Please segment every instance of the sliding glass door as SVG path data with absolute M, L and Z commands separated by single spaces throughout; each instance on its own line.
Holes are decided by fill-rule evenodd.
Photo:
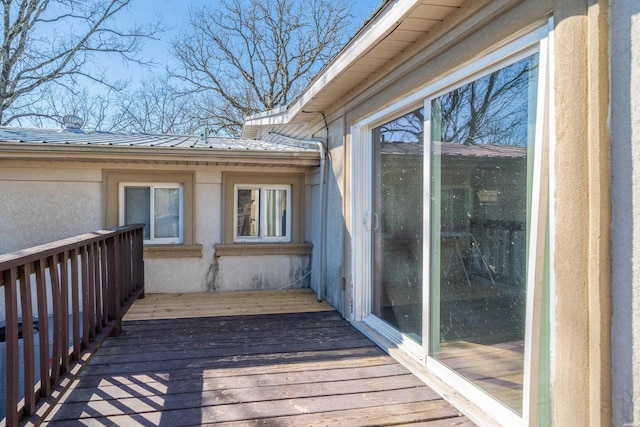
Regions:
M 387 340 L 380 344 L 399 348 L 448 386 L 504 425 L 526 425 L 549 419 L 549 275 L 550 263 L 547 222 L 548 162 L 545 147 L 548 143 L 547 84 L 548 59 L 547 38 L 549 26 L 541 28 L 475 62 L 468 64 L 354 126 L 353 250 L 355 318 Z
M 422 342 L 422 309 L 423 213 L 424 109 L 420 108 L 373 129 L 373 177 L 372 254 L 373 264 L 372 313 L 391 326 L 418 343 Z
M 429 100 L 431 114 L 430 156 L 431 160 L 431 237 L 430 292 L 431 308 L 430 355 L 517 412 L 522 413 L 526 300 L 527 294 L 527 232 L 530 218 L 531 158 L 536 126 L 538 55 L 533 55 Z

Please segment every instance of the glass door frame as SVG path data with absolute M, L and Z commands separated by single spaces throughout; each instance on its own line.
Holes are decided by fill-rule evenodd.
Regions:
M 540 327 L 543 269 L 545 258 L 553 260 L 553 254 L 545 253 L 546 218 L 553 220 L 552 208 L 548 203 L 550 181 L 549 174 L 549 138 L 553 130 L 551 109 L 553 105 L 551 95 L 553 22 L 552 17 L 546 24 L 503 46 L 454 72 L 355 124 L 351 129 L 352 197 L 352 240 L 353 320 L 371 328 L 412 357 L 438 378 L 451 386 L 466 399 L 472 402 L 502 425 L 535 425 L 538 389 L 538 346 Z M 535 53 L 539 54 L 537 117 L 535 132 L 532 193 L 527 267 L 527 283 L 536 286 L 527 286 L 526 303 L 523 400 L 522 417 L 471 383 L 431 356 L 431 277 L 430 273 L 431 243 L 431 122 L 431 100 L 450 90 L 516 62 Z M 372 229 L 373 154 L 371 133 L 374 128 L 422 106 L 425 108 L 424 139 L 424 188 L 423 192 L 424 210 L 423 227 L 423 307 L 422 346 L 372 314 Z M 554 286 L 551 278 L 550 289 Z

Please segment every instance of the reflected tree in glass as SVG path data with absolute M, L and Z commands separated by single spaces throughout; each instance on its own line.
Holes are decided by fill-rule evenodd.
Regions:
M 533 55 L 439 96 L 431 101 L 431 201 L 430 326 L 430 350 L 432 355 L 516 411 L 521 412 L 524 359 L 527 240 L 531 178 L 530 174 L 536 117 L 537 71 L 537 55 Z

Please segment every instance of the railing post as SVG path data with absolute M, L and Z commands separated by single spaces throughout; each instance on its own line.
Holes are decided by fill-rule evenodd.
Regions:
M 115 290 L 117 285 L 116 274 L 117 274 L 116 263 L 116 246 L 117 236 L 113 236 L 106 240 L 107 264 L 107 277 L 108 289 L 107 293 L 108 305 L 108 320 L 111 321 L 116 319 L 116 306 L 118 303 Z
M 90 339 L 90 334 L 89 330 L 90 324 L 90 317 L 89 319 L 90 312 L 89 275 L 88 267 L 89 265 L 89 257 L 87 247 L 87 245 L 83 245 L 81 251 L 82 286 L 82 312 L 83 334 L 82 340 L 84 349 L 88 346 Z
M 69 285 L 68 262 L 68 252 L 64 251 L 59 257 L 60 269 L 60 280 L 59 284 L 61 309 L 61 340 L 60 345 L 62 361 L 61 366 L 62 372 L 65 373 L 69 371 L 70 362 L 69 357 L 69 301 Z
M 17 280 L 16 267 L 3 272 L 3 277 L 5 297 L 5 308 L 6 322 L 5 329 L 6 351 L 6 424 L 9 427 L 18 425 L 19 415 L 17 411 L 18 395 L 18 320 L 17 294 L 16 291 Z
M 135 281 L 136 285 L 136 289 L 142 289 L 139 298 L 141 299 L 145 297 L 144 291 L 145 275 L 144 269 L 143 248 L 143 228 L 138 228 L 134 233 L 134 248 L 135 248 L 133 257 L 134 261 L 133 262 L 136 269 Z
M 120 308 L 122 304 L 121 299 L 122 274 L 121 257 L 121 253 L 120 249 L 121 243 L 121 235 L 119 234 L 114 237 L 114 256 L 113 260 L 114 268 L 114 286 L 113 290 L 114 310 L 114 319 L 116 322 L 116 327 L 114 331 L 115 334 L 119 334 L 121 329 L 120 320 Z
M 62 329 L 62 314 L 60 296 L 60 288 L 58 270 L 58 255 L 51 255 L 47 260 L 50 276 L 53 311 L 53 348 L 51 374 L 51 381 L 52 385 L 56 385 L 58 382 L 60 373 L 61 351 Z
M 101 271 L 101 279 L 102 311 L 102 326 L 107 326 L 109 319 L 109 314 L 110 310 L 109 306 L 110 302 L 108 282 L 108 272 L 107 249 L 106 241 L 100 241 L 99 244 L 101 259 L 100 257 Z
M 72 322 L 73 360 L 79 360 L 81 351 L 80 322 L 80 309 L 79 286 L 79 276 L 80 272 L 78 266 L 78 257 L 80 254 L 78 248 L 76 248 L 71 251 L 71 278 L 72 276 L 71 284 L 72 288 L 71 292 L 72 300 Z
M 30 275 L 30 269 L 28 264 L 20 267 L 19 271 L 22 314 L 23 357 L 23 363 L 24 397 L 25 401 L 24 410 L 25 415 L 29 415 L 33 413 L 35 409 L 35 398 L 32 385 L 35 383 L 35 375 L 34 370 L 35 366 L 34 359 L 34 335 Z
M 38 307 L 40 356 L 39 354 L 41 388 L 40 393 L 41 397 L 47 396 L 51 393 L 51 389 L 49 365 L 49 327 L 48 314 L 47 293 L 45 277 L 45 273 L 46 259 L 40 259 L 35 262 L 36 283 Z

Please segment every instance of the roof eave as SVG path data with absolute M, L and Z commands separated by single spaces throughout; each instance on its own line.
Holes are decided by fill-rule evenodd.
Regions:
M 124 147 L 89 145 L 57 145 L 14 143 L 1 143 L 0 148 L 0 160 L 45 160 L 101 162 L 135 162 L 164 163 L 168 162 L 185 163 L 223 163 L 227 165 L 243 164 L 278 166 L 294 166 L 311 167 L 319 165 L 320 154 L 316 151 L 259 151 L 230 149 L 224 150 L 205 148 L 172 148 L 150 147 Z
M 249 135 L 253 126 L 265 126 L 290 123 L 294 121 L 297 115 L 304 111 L 306 105 L 324 88 L 332 83 L 334 79 L 360 59 L 369 49 L 387 36 L 397 26 L 399 21 L 414 7 L 422 0 L 407 0 L 405 1 L 386 1 L 333 59 L 312 81 L 302 94 L 291 104 L 286 109 L 280 108 L 277 114 L 258 115 L 247 118 L 245 126 Z

